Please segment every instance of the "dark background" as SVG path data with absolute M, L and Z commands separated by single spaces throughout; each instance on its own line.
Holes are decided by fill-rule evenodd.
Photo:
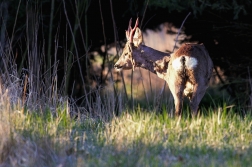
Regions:
M 94 73 L 91 68 L 93 56 L 91 52 L 96 51 L 103 57 L 102 70 L 104 70 L 107 65 L 111 70 L 114 60 L 108 61 L 108 54 L 100 49 L 100 46 L 105 44 L 107 49 L 116 44 L 117 48 L 122 48 L 125 41 L 125 29 L 127 29 L 129 19 L 133 17 L 133 22 L 138 16 L 142 22 L 142 29 L 152 29 L 158 31 L 158 27 L 161 23 L 168 22 L 179 28 L 190 11 L 192 13 L 185 22 L 183 29 L 186 35 L 191 37 L 185 41 L 198 41 L 206 46 L 214 63 L 215 67 L 219 67 L 224 71 L 225 79 L 219 76 L 224 89 L 239 103 L 250 105 L 251 90 L 250 83 L 252 43 L 252 4 L 250 0 L 233 1 L 225 0 L 216 2 L 211 0 L 201 1 L 158 1 L 152 0 L 148 1 L 134 0 L 44 0 L 32 0 L 28 1 L 24 0 L 2 0 L 0 3 L 1 46 L 0 48 L 1 58 L 6 54 L 6 48 L 13 48 L 12 56 L 13 54 L 21 76 L 22 69 L 29 69 L 27 53 L 32 46 L 28 41 L 34 41 L 33 37 L 36 36 L 38 51 L 46 57 L 43 63 L 45 67 L 42 71 L 46 72 L 56 60 L 58 63 L 58 85 L 60 88 L 64 79 L 65 86 L 63 93 L 76 98 L 80 97 L 86 92 L 81 89 L 89 91 L 94 88 L 106 85 L 107 76 L 102 73 Z M 72 65 L 70 69 L 65 69 L 66 66 L 65 57 L 73 57 L 68 63 Z M 83 85 L 84 82 L 85 86 L 76 87 L 75 91 L 72 90 L 73 84 L 78 85 Z M 58 46 L 55 48 L 55 38 L 58 42 Z M 36 33 L 32 32 L 37 25 L 37 29 Z M 1 68 L 3 65 L 2 60 L 0 62 Z M 90 85 L 95 85 L 92 89 Z M 67 75 L 65 80 L 66 71 Z

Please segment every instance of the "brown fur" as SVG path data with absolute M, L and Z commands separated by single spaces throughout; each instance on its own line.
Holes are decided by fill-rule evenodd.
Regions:
M 179 48 L 175 53 L 176 57 L 181 55 L 185 55 L 189 54 L 193 51 L 195 44 L 183 44 L 182 47 Z
M 188 97 L 190 101 L 190 108 L 194 115 L 196 115 L 198 110 L 198 106 L 207 89 L 210 78 L 212 74 L 213 63 L 206 50 L 203 44 L 183 44 L 175 53 L 171 54 L 163 52 L 158 51 L 142 44 L 142 35 L 140 29 L 136 28 L 136 33 L 133 39 L 133 43 L 127 42 L 120 58 L 115 64 L 115 69 L 131 69 L 135 66 L 144 68 L 156 74 L 161 78 L 165 80 L 168 84 L 171 92 L 174 98 L 175 108 L 175 115 L 181 115 L 183 99 L 184 95 Z M 131 31 L 126 33 L 127 39 L 130 38 L 127 34 L 135 34 Z

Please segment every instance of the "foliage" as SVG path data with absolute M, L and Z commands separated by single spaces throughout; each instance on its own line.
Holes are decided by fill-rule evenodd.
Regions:
M 185 1 L 179 0 L 181 1 L 171 0 L 150 0 L 149 3 L 150 6 L 165 8 L 167 8 L 170 12 L 175 10 L 181 12 L 181 11 L 190 9 L 192 10 L 194 15 L 198 15 L 203 13 L 205 11 L 210 9 L 211 10 L 224 12 L 229 11 L 233 11 L 233 17 L 234 19 L 238 19 L 241 14 L 245 15 L 247 14 L 249 9 L 247 7 L 251 5 L 251 1 L 247 0 L 240 2 L 236 0 L 233 0 L 231 4 L 229 0 L 214 1 L 212 0 L 191 0 Z

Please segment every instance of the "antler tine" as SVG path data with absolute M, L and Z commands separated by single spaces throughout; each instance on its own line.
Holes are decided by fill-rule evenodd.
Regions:
M 138 26 L 139 22 L 139 18 L 137 18 L 135 25 L 133 29 L 134 32 L 135 30 Z
M 133 38 L 135 31 L 138 26 L 139 20 L 139 18 L 137 18 L 134 28 L 132 29 L 131 25 L 132 23 L 132 17 L 129 22 L 128 30 L 126 31 L 126 35 L 128 39 L 131 43 L 133 42 Z
M 132 17 L 129 22 L 128 29 L 126 31 L 126 37 L 129 41 L 130 37 L 130 33 L 132 29 L 131 27 L 132 21 Z
M 133 29 L 131 27 L 132 21 L 132 17 L 129 22 L 128 28 L 128 32 L 129 32 Z

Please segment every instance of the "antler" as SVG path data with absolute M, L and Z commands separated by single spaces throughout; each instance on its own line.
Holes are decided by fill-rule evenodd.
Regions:
M 128 29 L 127 31 L 126 29 L 126 36 L 130 43 L 133 43 L 133 38 L 134 34 L 139 22 L 139 19 L 137 18 L 134 28 L 132 29 L 131 25 L 132 23 L 132 17 L 129 22 Z

